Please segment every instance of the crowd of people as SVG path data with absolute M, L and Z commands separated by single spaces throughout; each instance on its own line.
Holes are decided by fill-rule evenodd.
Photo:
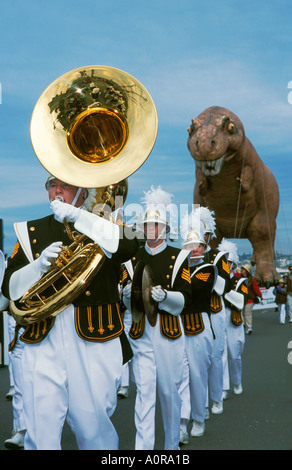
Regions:
M 107 220 L 90 211 L 87 206 L 89 191 L 65 183 L 51 176 L 46 183 L 52 215 L 16 225 L 18 241 L 7 263 L 2 259 L 1 268 L 2 295 L 0 309 L 8 311 L 10 344 L 9 361 L 10 384 L 13 407 L 13 435 L 5 441 L 6 448 L 23 448 L 33 450 L 55 450 L 61 448 L 61 434 L 66 419 L 75 436 L 78 448 L 82 450 L 118 450 L 119 438 L 111 419 L 116 408 L 118 396 L 127 397 L 129 384 L 129 360 L 136 388 L 135 413 L 135 450 L 153 450 L 155 445 L 156 391 L 160 402 L 164 432 L 164 450 L 176 450 L 189 440 L 188 428 L 191 423 L 190 437 L 203 437 L 210 409 L 213 414 L 223 414 L 223 403 L 230 389 L 237 395 L 242 393 L 242 356 L 246 335 L 252 332 L 252 306 L 262 295 L 248 265 L 240 266 L 236 243 L 223 239 L 216 250 L 211 248 L 211 240 L 215 237 L 216 223 L 214 214 L 206 208 L 195 208 L 184 217 L 180 229 L 182 245 L 179 249 L 168 242 L 172 229 L 169 209 L 172 205 L 172 195 L 158 187 L 149 189 L 141 201 L 145 209 L 140 225 L 144 234 L 143 240 L 137 240 L 134 228 Z M 84 290 L 60 313 L 26 326 L 19 325 L 9 313 L 8 300 L 17 302 L 29 288 L 48 271 L 64 245 L 70 245 L 69 233 L 63 228 L 65 218 L 71 228 L 85 235 L 98 244 L 104 252 L 103 261 Z M 141 296 L 138 307 L 134 303 L 135 274 L 139 269 L 143 275 L 151 274 L 152 284 L 148 298 Z M 292 266 L 285 290 L 280 281 L 275 292 L 277 303 L 291 301 Z

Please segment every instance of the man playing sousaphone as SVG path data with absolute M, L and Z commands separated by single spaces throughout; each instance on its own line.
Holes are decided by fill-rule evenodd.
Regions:
M 27 326 L 20 339 L 24 342 L 23 363 L 23 393 L 25 418 L 27 429 L 25 440 L 25 449 L 39 450 L 44 449 L 60 449 L 60 442 L 63 426 L 66 418 L 75 435 L 79 449 L 89 450 L 118 449 L 118 437 L 110 418 L 115 409 L 117 401 L 116 385 L 120 377 L 123 361 L 128 360 L 131 352 L 127 345 L 118 305 L 119 301 L 118 285 L 121 263 L 129 259 L 138 250 L 138 243 L 130 229 L 119 226 L 96 215 L 86 209 L 91 192 L 71 185 L 51 176 L 46 185 L 53 214 L 37 220 L 16 224 L 17 242 L 8 264 L 3 284 L 3 294 L 15 302 L 36 282 L 49 270 L 64 246 L 70 245 L 71 241 L 63 223 L 65 218 L 71 227 L 86 235 L 100 246 L 106 255 L 101 266 L 96 267 L 96 273 L 83 292 L 66 308 L 58 315 L 52 316 Z M 127 237 L 128 229 L 131 233 Z
M 171 206 L 172 196 L 159 187 L 157 189 L 152 187 L 141 201 L 145 204 L 144 217 L 142 224 L 146 239 L 146 243 L 129 262 L 125 263 L 126 268 L 123 277 L 124 284 L 123 297 L 126 308 L 132 312 L 134 320 L 129 335 L 133 351 L 132 368 L 137 391 L 135 410 L 136 437 L 135 444 L 135 450 L 154 450 L 155 435 L 156 385 L 160 401 L 165 437 L 164 450 L 177 450 L 179 445 L 181 399 L 179 393 L 179 388 L 183 375 L 184 337 L 180 315 L 183 308 L 190 298 L 190 277 L 187 259 L 187 251 L 182 257 L 179 249 L 168 245 L 166 238 L 170 228 L 169 214 L 167 208 Z M 142 263 L 144 270 L 151 269 L 152 287 L 149 283 L 150 297 L 147 304 L 147 297 L 142 308 L 140 321 L 134 316 L 132 299 L 135 288 L 135 275 Z M 153 299 L 157 304 L 157 316 L 145 315 L 145 311 Z M 133 278 L 133 285 L 127 282 Z M 142 283 L 144 295 L 146 290 Z

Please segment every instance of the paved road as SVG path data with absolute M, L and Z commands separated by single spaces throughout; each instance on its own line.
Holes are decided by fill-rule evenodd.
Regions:
M 292 339 L 292 322 L 285 325 L 279 325 L 277 313 L 273 309 L 254 311 L 254 333 L 246 338 L 245 348 L 243 358 L 243 394 L 239 396 L 231 395 L 224 403 L 224 414 L 217 416 L 211 415 L 210 420 L 206 422 L 206 435 L 200 438 L 190 438 L 188 445 L 182 446 L 182 450 L 186 452 L 194 450 L 292 450 L 292 364 L 289 364 L 288 357 L 290 351 L 292 357 L 292 346 L 288 349 L 288 344 Z M 120 450 L 129 450 L 134 449 L 134 411 L 135 389 L 132 383 L 129 397 L 125 399 L 120 399 L 113 420 L 120 437 Z M 0 369 L 0 449 L 5 449 L 4 440 L 9 437 L 12 427 L 12 404 L 5 399 L 5 395 L 8 389 L 8 371 L 5 367 Z M 76 442 L 70 430 L 66 425 L 63 435 L 63 450 L 77 449 Z M 163 431 L 160 413 L 158 406 L 156 429 L 156 449 L 163 449 Z

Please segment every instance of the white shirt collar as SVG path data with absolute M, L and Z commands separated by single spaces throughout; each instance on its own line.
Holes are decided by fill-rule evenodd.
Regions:
M 163 251 L 167 246 L 166 240 L 165 242 L 164 240 L 161 244 L 154 248 L 149 247 L 147 241 L 145 245 L 145 249 L 150 255 L 154 256 L 159 253 Z

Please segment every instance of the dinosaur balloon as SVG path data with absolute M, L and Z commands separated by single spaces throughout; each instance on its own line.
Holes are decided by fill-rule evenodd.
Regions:
M 252 263 L 257 265 L 255 276 L 261 284 L 271 285 L 278 277 L 274 262 L 274 245 L 276 229 L 276 221 L 279 205 L 279 191 L 275 177 L 260 158 L 255 149 L 247 137 L 242 123 L 236 115 L 227 109 L 215 106 L 207 109 L 193 119 L 188 130 L 189 134 L 187 145 L 191 155 L 194 159 L 196 164 L 196 182 L 194 190 L 194 203 L 207 207 L 215 212 L 216 224 L 216 237 L 212 242 L 214 247 L 218 245 L 223 237 L 230 238 L 248 238 L 253 248 Z

